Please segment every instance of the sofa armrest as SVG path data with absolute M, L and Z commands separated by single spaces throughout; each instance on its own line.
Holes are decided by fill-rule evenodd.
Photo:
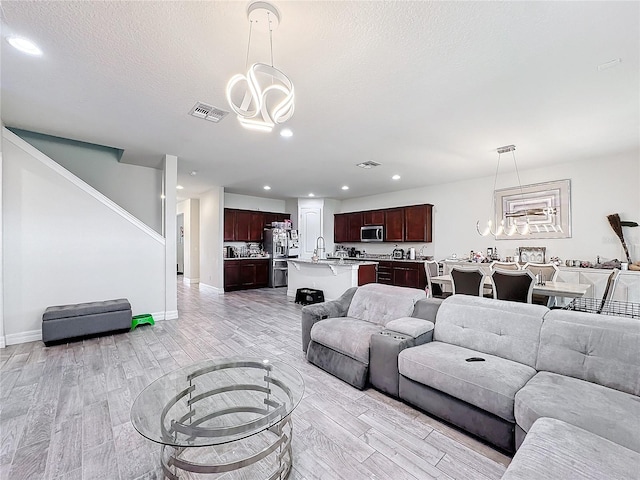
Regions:
M 411 337 L 415 340 L 415 345 L 419 345 L 431 341 L 433 337 L 434 323 L 430 321 L 419 318 L 411 317 L 403 317 L 390 321 L 385 325 L 385 329 Z
M 435 323 L 436 319 L 437 312 L 440 306 L 444 299 L 438 298 L 429 297 L 420 300 L 415 304 L 413 314 L 412 312 L 412 317 L 420 318 Z
M 328 318 L 346 317 L 352 299 L 358 287 L 352 287 L 347 290 L 338 298 L 334 300 L 305 306 L 302 309 L 302 350 L 306 353 L 310 340 L 310 335 L 311 329 L 316 322 Z

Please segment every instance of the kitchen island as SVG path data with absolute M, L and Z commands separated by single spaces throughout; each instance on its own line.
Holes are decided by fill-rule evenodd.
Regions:
M 343 264 L 337 260 L 320 260 L 316 263 L 310 260 L 300 259 L 291 259 L 287 260 L 288 268 L 288 283 L 287 296 L 294 300 L 298 288 L 311 288 L 323 291 L 325 300 L 334 300 L 344 293 L 348 288 L 376 282 L 377 262 L 373 261 L 355 261 L 345 260 Z

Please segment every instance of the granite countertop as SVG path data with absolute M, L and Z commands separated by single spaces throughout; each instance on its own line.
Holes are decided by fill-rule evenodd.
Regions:
M 371 258 L 367 257 L 346 257 L 344 261 L 365 262 L 373 262 L 377 263 L 383 261 L 405 262 L 408 263 L 424 263 L 425 259 L 417 258 L 413 260 L 409 259 L 380 258 L 375 257 Z M 328 260 L 338 260 L 339 257 L 332 256 L 328 256 Z
M 255 257 L 242 257 L 224 258 L 224 261 L 228 261 L 247 260 L 267 260 L 271 258 L 270 256 L 257 256 Z
M 345 259 L 344 263 L 340 263 L 338 258 L 334 258 L 322 259 L 315 262 L 309 259 L 290 258 L 286 260 L 293 262 L 300 263 L 318 265 L 345 266 L 373 265 L 377 265 L 379 262 L 363 259 L 358 260 L 354 259 Z

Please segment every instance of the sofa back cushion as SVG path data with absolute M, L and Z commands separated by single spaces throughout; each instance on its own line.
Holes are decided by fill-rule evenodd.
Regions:
M 451 344 L 515 361 L 535 368 L 541 325 L 545 314 L 550 310 L 546 306 L 525 304 L 464 295 L 454 295 L 444 300 L 438 311 L 434 332 L 434 340 Z
M 536 369 L 573 377 L 612 388 L 635 395 L 640 395 L 640 320 L 629 318 L 561 310 L 552 310 L 545 317 L 541 332 L 540 346 Z
M 347 316 L 374 323 L 380 325 L 385 325 L 390 321 L 402 317 L 410 317 L 413 311 L 415 303 L 419 300 L 426 297 L 424 290 L 372 283 L 358 287 L 354 295 L 348 310 Z

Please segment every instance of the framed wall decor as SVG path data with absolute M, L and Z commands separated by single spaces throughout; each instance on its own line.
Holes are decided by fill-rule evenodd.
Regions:
M 570 179 L 550 182 L 512 187 L 495 191 L 495 197 L 496 225 L 504 219 L 505 231 L 515 224 L 521 231 L 528 220 L 530 231 L 528 237 L 536 239 L 565 238 L 571 238 L 571 196 Z M 514 239 L 504 233 L 500 233 L 495 239 Z
M 525 263 L 527 262 L 532 263 L 546 263 L 546 247 L 520 247 L 518 251 L 520 256 L 520 262 Z

